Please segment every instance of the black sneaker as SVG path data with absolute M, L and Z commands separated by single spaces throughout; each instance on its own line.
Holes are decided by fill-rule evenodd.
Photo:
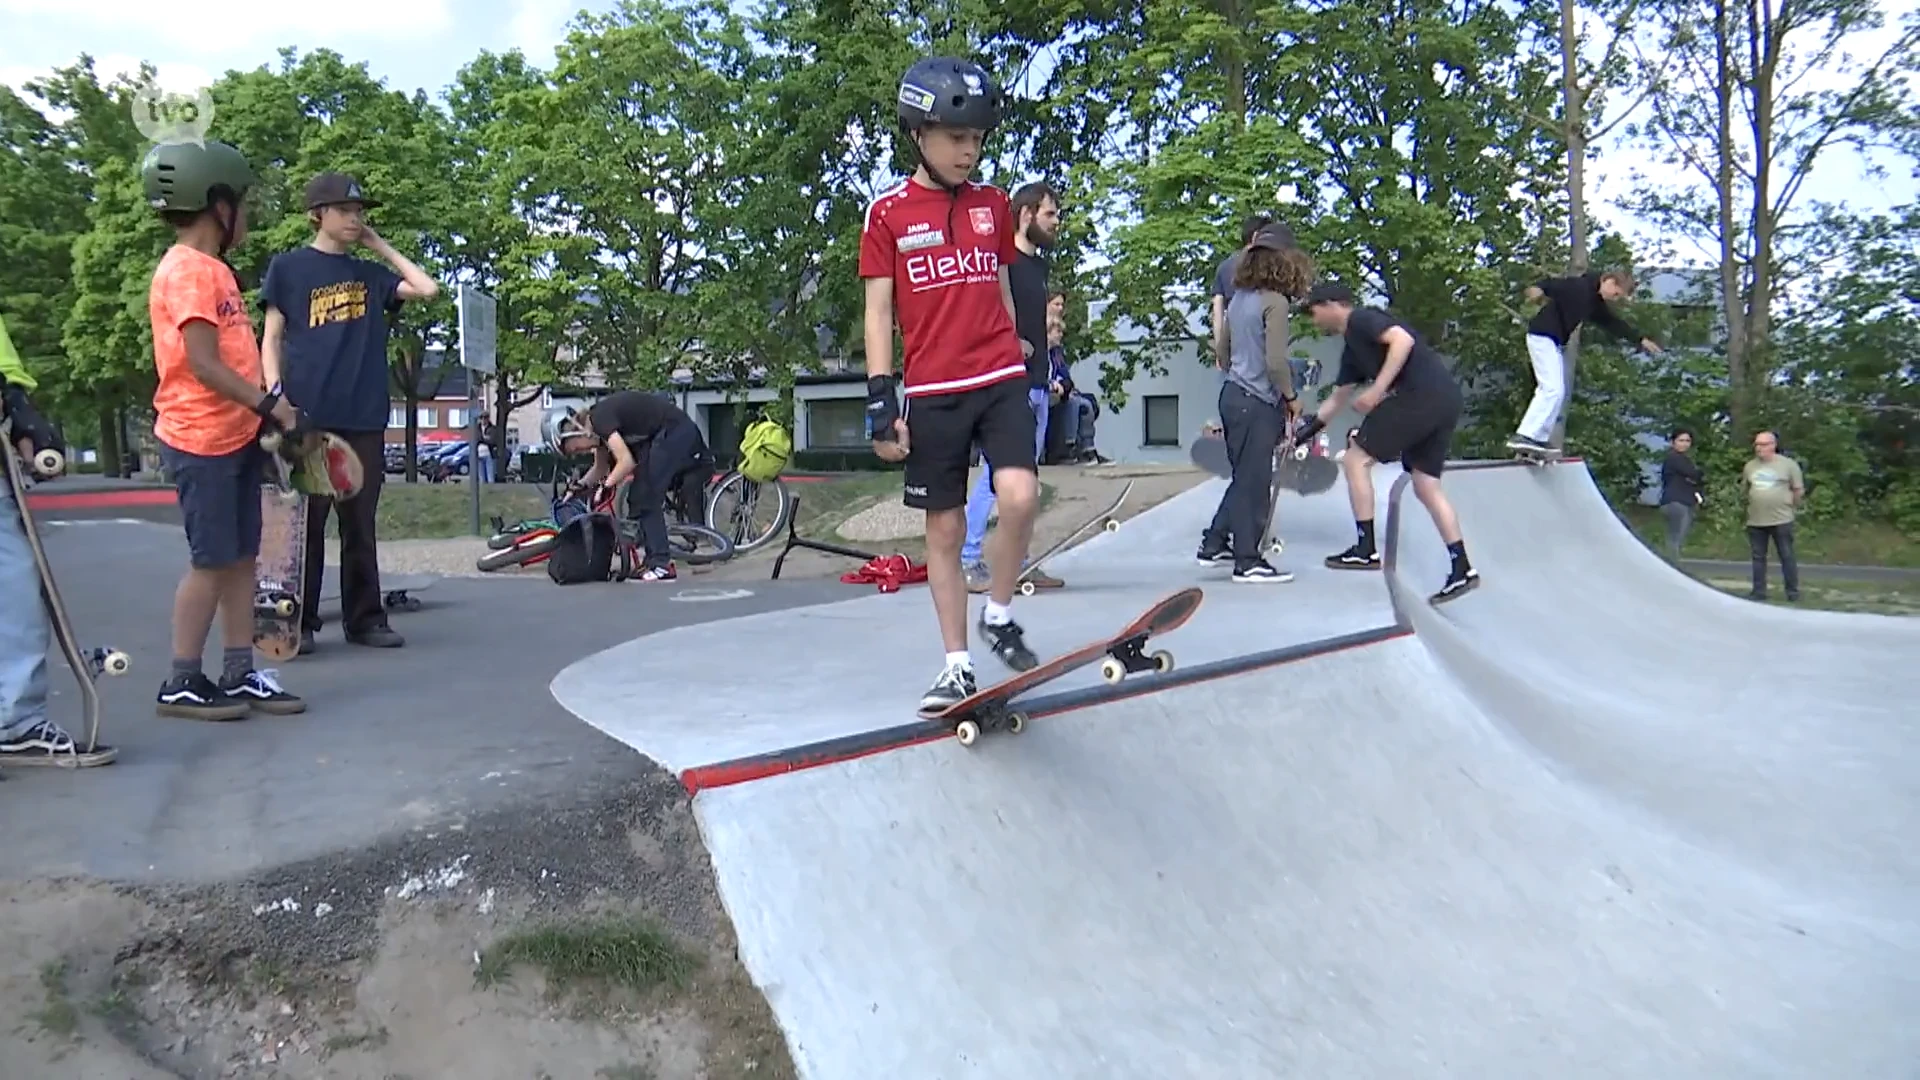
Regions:
M 0 765 L 11 767 L 32 766 L 77 768 L 105 764 L 113 760 L 117 753 L 114 748 L 97 744 L 90 750 L 83 750 L 71 736 L 56 724 L 43 720 L 24 731 L 10 736 L 0 736 Z
M 290 715 L 305 712 L 307 707 L 304 700 L 285 691 L 277 681 L 277 670 L 250 670 L 243 675 L 230 679 L 224 679 L 218 684 L 221 691 L 231 700 L 244 703 L 251 709 L 274 715 Z
M 159 715 L 201 720 L 218 721 L 237 720 L 248 714 L 248 704 L 230 697 L 201 672 L 190 675 L 174 674 L 161 688 L 157 697 L 156 711 Z
M 1002 624 L 988 624 L 983 613 L 976 626 L 983 641 L 988 644 L 993 654 L 1007 666 L 1016 671 L 1027 671 L 1039 665 L 1038 656 L 1024 643 L 1024 632 L 1017 622 L 1011 620 Z
M 387 625 L 377 625 L 362 631 L 345 633 L 344 637 L 351 644 L 367 647 L 380 648 L 399 648 L 404 646 L 405 642 L 403 637 Z
M 920 700 L 919 708 L 922 713 L 935 713 L 955 704 L 978 691 L 973 670 L 968 666 L 953 664 L 945 669 Z
M 1470 567 L 1463 568 L 1455 567 L 1449 574 L 1440 591 L 1429 598 L 1430 602 L 1437 605 L 1448 601 L 1477 588 L 1480 580 L 1477 570 Z
M 1204 541 L 1194 556 L 1196 561 L 1201 566 L 1209 567 L 1232 562 L 1233 556 L 1228 546 L 1224 543 L 1217 546 Z
M 1232 580 L 1239 583 L 1289 583 L 1295 578 L 1293 574 L 1273 567 L 1262 558 L 1244 568 L 1236 568 L 1233 573 Z
M 1551 444 L 1522 435 L 1515 434 L 1506 441 L 1505 445 L 1509 450 L 1541 452 L 1552 450 Z
M 1381 558 L 1377 551 L 1362 548 L 1358 542 L 1343 552 L 1327 557 L 1324 564 L 1332 569 L 1355 570 L 1377 570 L 1381 568 Z
M 301 632 L 297 655 L 310 655 L 317 649 L 315 631 L 304 628 Z

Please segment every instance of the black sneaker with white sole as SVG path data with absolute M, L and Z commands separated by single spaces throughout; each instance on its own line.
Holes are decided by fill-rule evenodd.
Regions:
M 1377 570 L 1381 568 L 1381 558 L 1377 551 L 1363 547 L 1357 543 L 1344 551 L 1328 557 L 1325 561 L 1325 565 L 1332 569 L 1355 570 Z
M 197 672 L 191 675 L 173 674 L 161 688 L 157 696 L 156 711 L 159 715 L 201 720 L 218 721 L 238 720 L 248 714 L 249 706 L 246 702 L 232 698 L 203 673 Z
M 1461 568 L 1456 566 L 1449 574 L 1440 591 L 1429 598 L 1433 604 L 1444 603 L 1478 587 L 1480 580 L 1477 570 L 1471 567 Z
M 1196 552 L 1195 559 L 1199 565 L 1209 567 L 1224 564 L 1230 564 L 1233 560 L 1232 552 L 1224 543 L 1216 547 L 1210 544 L 1204 543 Z
M 1238 583 L 1287 583 L 1293 581 L 1294 574 L 1277 569 L 1262 559 L 1244 568 L 1235 568 L 1231 579 Z
M 934 713 L 951 706 L 976 692 L 977 686 L 973 670 L 968 666 L 953 663 L 945 669 L 921 698 L 919 708 L 922 713 Z
M 21 731 L 0 736 L 0 767 L 41 766 L 76 768 L 104 764 L 112 761 L 118 755 L 114 748 L 97 743 L 90 749 L 82 748 L 70 734 L 53 722 L 43 720 Z
M 1027 671 L 1039 665 L 1038 656 L 1024 643 L 1024 632 L 1017 622 L 1010 620 L 1006 623 L 992 624 L 985 622 L 984 611 L 976 626 L 982 639 L 990 648 L 994 656 L 1014 671 Z
M 244 703 L 251 709 L 274 715 L 289 715 L 303 713 L 307 707 L 304 700 L 284 690 L 277 680 L 277 670 L 251 670 L 243 675 L 232 679 L 223 679 L 218 687 L 229 699 Z

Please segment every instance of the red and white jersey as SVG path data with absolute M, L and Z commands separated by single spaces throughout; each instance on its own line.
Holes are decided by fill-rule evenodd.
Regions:
M 904 344 L 902 388 L 907 396 L 960 392 L 1027 375 L 1024 354 L 1001 291 L 1000 274 L 1017 253 L 1009 196 L 995 186 L 969 182 L 955 196 L 906 179 L 883 193 L 867 208 L 858 270 L 862 278 L 888 277 L 894 281 L 894 307 Z

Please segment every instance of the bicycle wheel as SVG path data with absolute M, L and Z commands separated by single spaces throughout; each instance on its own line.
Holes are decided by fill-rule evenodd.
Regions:
M 748 552 L 765 545 L 785 530 L 794 511 L 793 495 L 778 478 L 765 483 L 753 482 L 735 470 L 729 473 L 714 487 L 707 500 L 705 515 L 707 526 L 731 538 L 736 552 Z
M 667 527 L 669 547 L 674 557 L 696 566 L 726 561 L 735 555 L 736 548 L 732 541 L 722 533 L 704 526 L 682 523 L 669 523 Z
M 538 558 L 543 558 L 549 555 L 558 542 L 558 532 L 542 531 L 527 535 L 514 545 L 503 550 L 493 551 L 477 560 L 476 567 L 482 572 L 490 572 L 508 567 L 526 564 Z
M 498 551 L 510 548 L 529 535 L 543 531 L 552 531 L 555 527 L 551 521 L 525 522 L 496 531 L 488 540 L 488 545 L 491 550 Z

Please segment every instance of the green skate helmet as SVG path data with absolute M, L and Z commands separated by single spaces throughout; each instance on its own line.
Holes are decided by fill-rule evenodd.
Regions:
M 169 143 L 154 145 L 142 161 L 140 172 L 147 204 L 154 210 L 196 212 L 207 209 L 221 195 L 238 202 L 260 180 L 245 158 L 235 147 L 223 142 L 208 140 L 204 145 L 192 143 Z

